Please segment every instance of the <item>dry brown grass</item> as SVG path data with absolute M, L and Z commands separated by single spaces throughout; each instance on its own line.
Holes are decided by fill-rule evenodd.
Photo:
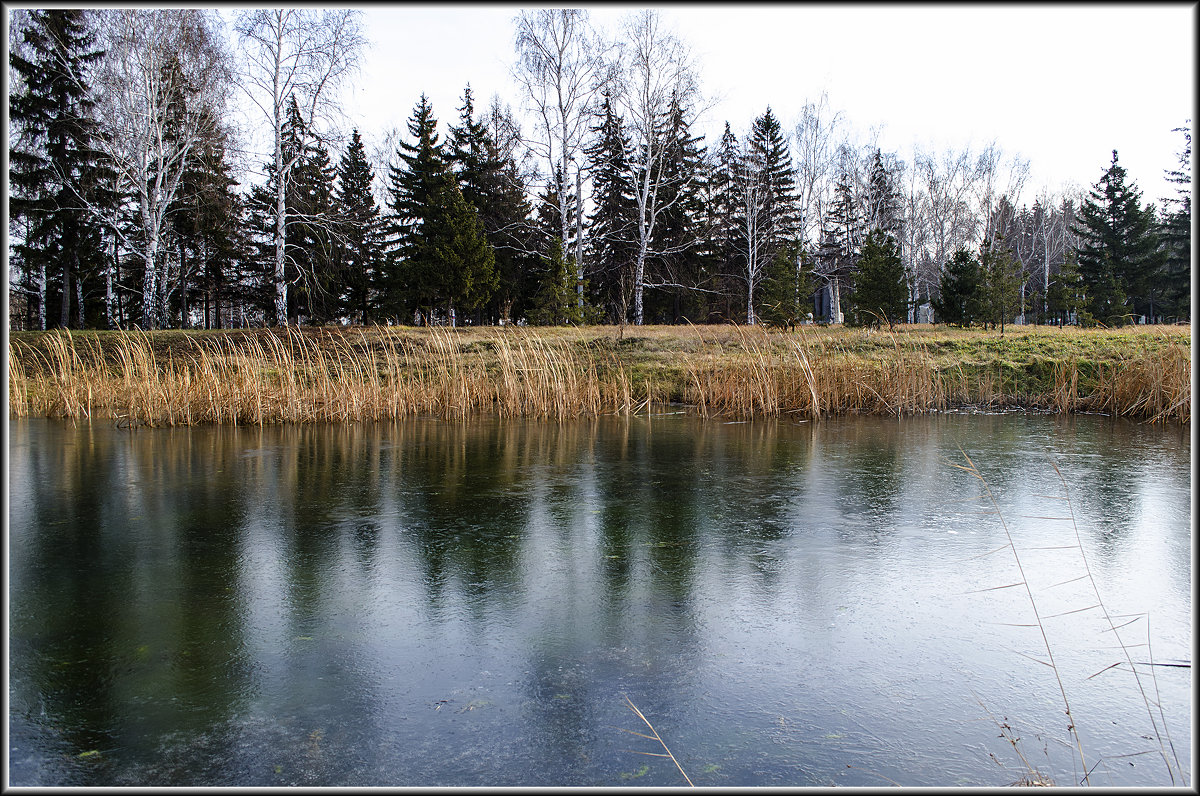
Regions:
M 703 416 L 790 416 L 814 418 L 851 412 L 901 414 L 934 411 L 969 404 L 996 407 L 1024 406 L 1059 411 L 1097 411 L 1156 421 L 1190 421 L 1191 372 L 1190 335 L 1188 329 L 1075 330 L 1021 329 L 1000 335 L 924 326 L 902 327 L 891 333 L 807 326 L 790 333 L 753 327 L 697 327 L 416 329 L 412 328 L 296 329 L 201 333 L 170 332 L 12 333 L 9 348 L 9 397 L 12 416 L 109 417 L 130 425 L 249 424 L 381 420 L 418 415 L 464 418 L 478 413 L 555 419 L 647 411 L 661 401 L 688 404 Z

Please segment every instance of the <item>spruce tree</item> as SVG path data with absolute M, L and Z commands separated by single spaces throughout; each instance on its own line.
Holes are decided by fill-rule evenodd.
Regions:
M 1072 230 L 1081 237 L 1078 249 L 1078 267 L 1087 297 L 1086 315 L 1107 325 L 1131 322 L 1135 314 L 1150 313 L 1149 289 L 1160 276 L 1165 257 L 1158 245 L 1152 208 L 1143 208 L 1135 185 L 1126 184 L 1126 172 L 1118 163 L 1117 151 L 1113 149 L 1111 165 L 1081 205 L 1077 226 Z
M 578 324 L 584 321 L 584 309 L 579 306 L 573 267 L 563 251 L 559 232 L 562 227 L 560 220 L 560 206 L 553 182 L 548 184 L 539 198 L 536 215 L 540 256 L 536 269 L 529 274 L 530 298 L 525 308 L 525 315 L 531 323 L 542 325 Z M 573 213 L 569 213 L 568 222 L 574 222 Z
M 37 327 L 45 329 L 55 314 L 57 325 L 68 326 L 72 301 L 86 294 L 79 281 L 107 266 L 99 227 L 91 221 L 86 204 L 115 201 L 105 186 L 106 171 L 97 145 L 99 130 L 93 115 L 95 103 L 88 85 L 88 67 L 104 53 L 93 48 L 94 36 L 89 29 L 87 12 L 75 9 L 30 10 L 27 24 L 21 32 L 23 47 L 10 53 L 10 66 L 16 79 L 10 89 L 10 108 L 13 138 L 10 142 L 10 214 L 17 226 L 13 251 L 37 304 Z
M 392 253 L 389 260 L 387 305 L 390 313 L 397 317 L 415 309 L 425 312 L 424 321 L 429 322 L 428 313 L 437 300 L 435 294 L 436 264 L 423 257 L 422 227 L 432 198 L 450 178 L 449 167 L 443 154 L 433 112 L 426 96 L 422 94 L 408 122 L 408 132 L 415 142 L 400 141 L 397 153 L 400 165 L 390 167 L 388 205 L 391 210 Z
M 791 328 L 809 314 L 810 291 L 800 242 L 792 239 L 779 248 L 770 263 L 760 292 L 761 300 L 759 315 L 763 321 L 773 326 Z
M 334 168 L 324 147 L 310 140 L 293 97 L 282 129 L 281 144 L 284 161 L 292 164 L 284 194 L 285 255 L 284 278 L 293 288 L 287 291 L 285 322 L 298 323 L 301 316 L 318 323 L 333 318 L 337 311 L 336 299 L 339 289 L 335 272 L 333 242 L 336 236 L 332 221 Z M 277 234 L 275 177 L 271 175 L 265 185 L 252 185 L 249 197 L 249 229 L 252 239 L 252 261 L 256 275 L 253 300 L 267 323 L 275 321 L 276 301 L 275 278 Z
M 866 194 L 865 225 L 868 230 L 878 230 L 899 240 L 902 234 L 903 220 L 903 210 L 900 190 L 896 183 L 896 174 L 885 164 L 881 151 L 877 148 L 872 152 Z
M 240 253 L 242 231 L 239 227 L 239 199 L 233 190 L 238 183 L 233 177 L 227 151 L 227 133 L 207 110 L 201 127 L 203 134 L 184 173 L 178 199 L 170 214 L 170 226 L 179 240 L 182 259 L 189 265 L 185 270 L 191 274 L 189 281 L 181 286 L 179 311 L 186 326 L 192 301 L 201 303 L 204 328 L 223 328 L 221 305 L 227 295 L 232 269 Z
M 658 273 L 659 281 L 674 286 L 661 292 L 659 301 L 653 295 L 647 303 L 646 313 L 674 323 L 697 314 L 696 293 L 688 289 L 702 284 L 707 276 L 699 267 L 700 261 L 694 254 L 701 237 L 702 194 L 705 176 L 704 164 L 706 155 L 702 135 L 692 136 L 686 110 L 679 103 L 677 94 L 673 94 L 667 112 L 661 122 L 661 133 L 666 149 L 663 165 L 663 177 L 659 200 L 662 210 L 655 225 L 652 248 L 655 253 L 652 266 Z
M 754 121 L 748 142 L 749 150 L 762 173 L 763 180 L 767 186 L 767 197 L 765 208 L 771 235 L 765 253 L 769 259 L 773 257 L 776 250 L 798 233 L 799 220 L 798 201 L 795 191 L 795 180 L 790 150 L 779 123 L 769 106 L 764 114 Z
M 890 329 L 898 322 L 907 316 L 907 303 L 908 291 L 906 275 L 895 238 L 876 228 L 869 234 L 864 243 L 858 265 L 850 322 L 855 325 L 877 327 L 886 321 Z
M 339 297 L 339 310 L 363 325 L 371 323 L 378 315 L 379 294 L 382 288 L 380 271 L 384 262 L 384 245 L 382 221 L 372 188 L 374 175 L 358 130 L 354 129 L 349 143 L 338 164 L 335 203 L 341 231 L 336 251 L 342 287 Z
M 1082 304 L 1083 286 L 1074 257 L 1070 256 L 1060 267 L 1054 278 L 1050 281 L 1046 291 L 1047 314 L 1052 319 L 1056 319 L 1060 327 L 1071 321 L 1072 316 L 1076 315 Z
M 1003 334 L 1004 326 L 1016 316 L 1020 306 L 1021 273 L 1019 264 L 1008 249 L 1004 247 L 1002 241 L 998 240 L 992 244 L 985 243 L 982 249 L 980 260 L 981 288 L 978 294 L 981 318 Z
M 517 166 L 511 155 L 506 155 L 483 118 L 475 116 L 473 96 L 467 85 L 460 110 L 460 126 L 450 127 L 449 158 L 464 197 L 478 212 L 488 242 L 494 251 L 496 287 L 490 313 L 493 320 L 511 321 L 513 308 L 522 299 L 525 274 L 532 266 L 528 243 L 530 207 Z
M 333 197 L 335 170 L 328 152 L 321 142 L 302 140 L 298 143 L 302 153 L 292 170 L 289 182 L 289 211 L 287 243 L 288 269 L 295 276 L 296 288 L 289 292 L 289 317 L 297 319 L 303 314 L 313 323 L 324 323 L 334 319 L 338 310 L 338 296 L 342 292 L 341 277 L 335 265 L 334 244 L 338 232 L 333 216 Z
M 435 308 L 444 309 L 447 322 L 454 322 L 457 311 L 474 309 L 489 298 L 496 285 L 494 250 L 488 243 L 477 210 L 464 197 L 445 155 L 436 130 L 436 119 L 426 96 L 422 94 L 409 120 L 408 129 L 415 143 L 401 142 L 398 154 L 401 164 L 390 170 L 390 206 L 394 213 L 396 236 L 391 278 L 394 284 L 391 297 L 392 310 L 397 314 L 417 308 L 428 323 Z
M 734 183 L 740 160 L 739 143 L 727 120 L 720 141 L 711 158 L 708 194 L 707 240 L 705 245 L 722 302 L 709 313 L 724 318 L 733 317 L 732 302 L 739 276 L 744 270 L 741 254 L 737 243 L 738 233 L 738 205 Z
M 1177 196 L 1164 200 L 1165 211 L 1160 237 L 1165 254 L 1162 284 L 1162 314 L 1177 321 L 1190 319 L 1191 276 L 1191 138 L 1190 127 L 1181 127 L 1174 130 L 1183 134 L 1185 141 L 1184 149 L 1179 153 L 1179 168 L 1167 171 L 1167 179 L 1178 186 Z
M 606 90 L 602 95 L 598 126 L 592 127 L 593 141 L 585 150 L 588 157 L 591 174 L 593 213 L 587 218 L 589 227 L 587 273 L 593 302 L 601 306 L 609 319 L 615 323 L 628 321 L 632 267 L 636 244 L 633 240 L 636 210 L 626 155 L 630 145 L 622 120 L 613 110 L 609 95 Z
M 563 254 L 561 240 L 559 236 L 550 236 L 547 243 L 548 251 L 543 260 L 541 275 L 536 293 L 532 300 L 528 314 L 529 321 L 536 325 L 561 325 L 580 322 L 581 318 L 575 293 L 571 286 L 573 281 L 570 266 Z
M 931 301 L 938 322 L 966 327 L 981 318 L 981 302 L 982 276 L 979 262 L 970 251 L 960 247 L 954 254 L 941 273 L 939 283 L 939 296 Z

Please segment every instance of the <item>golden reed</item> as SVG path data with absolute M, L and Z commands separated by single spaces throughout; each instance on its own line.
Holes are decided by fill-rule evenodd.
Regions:
M 419 415 L 459 418 L 482 414 L 555 419 L 648 411 L 655 402 L 673 401 L 693 406 L 701 416 L 817 418 L 853 412 L 901 415 L 967 405 L 1035 407 L 1059 411 L 1097 411 L 1159 422 L 1190 422 L 1191 356 L 1185 337 L 1100 363 L 1070 355 L 1056 362 L 1043 383 L 1012 369 L 934 355 L 939 344 L 915 334 L 904 339 L 876 332 L 869 349 L 861 336 L 818 330 L 786 334 L 753 327 L 694 327 L 626 341 L 609 331 L 573 332 L 506 327 L 470 330 L 429 329 L 263 330 L 248 334 L 191 335 L 171 346 L 144 332 L 108 333 L 103 346 L 97 336 L 61 331 L 45 334 L 38 345 L 9 341 L 9 398 L 11 416 L 41 415 L 68 418 L 111 418 L 123 425 L 261 424 L 383 420 Z

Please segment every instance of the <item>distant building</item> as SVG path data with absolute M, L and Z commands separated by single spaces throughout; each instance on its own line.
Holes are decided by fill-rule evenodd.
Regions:
M 832 285 L 827 282 L 818 289 L 813 298 L 814 304 L 813 318 L 818 322 L 827 323 L 844 323 L 844 318 L 840 307 L 834 307 L 832 297 Z

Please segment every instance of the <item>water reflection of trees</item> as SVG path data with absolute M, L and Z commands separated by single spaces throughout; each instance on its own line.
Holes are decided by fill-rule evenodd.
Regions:
M 236 595 L 227 575 L 236 571 L 239 499 L 235 469 L 220 467 L 231 455 L 229 435 L 218 432 L 179 434 L 121 432 L 104 425 L 75 428 L 39 423 L 37 444 L 13 459 L 29 495 L 29 515 L 13 515 L 11 639 L 14 665 L 14 696 L 65 733 L 71 756 L 91 750 L 150 755 L 164 732 L 222 724 L 237 710 L 236 698 L 250 674 L 240 653 L 243 630 Z M 103 778 L 116 775 L 104 766 L 90 766 L 81 775 Z M 129 711 L 137 704 L 136 722 Z M 197 472 L 198 460 L 208 464 Z
M 557 428 L 481 421 L 461 424 L 431 422 L 406 425 L 392 465 L 403 476 L 395 481 L 402 529 L 422 569 L 428 602 L 435 607 L 445 599 L 447 589 L 458 586 L 478 619 L 491 600 L 498 604 L 512 604 L 523 592 L 520 557 L 533 497 L 533 485 L 542 463 L 562 456 L 566 442 L 555 440 Z
M 599 742 L 600 705 L 661 681 L 680 682 L 711 641 L 705 622 L 721 612 L 718 600 L 793 617 L 828 615 L 830 601 L 849 602 L 855 595 L 830 592 L 866 584 L 903 523 L 935 514 L 952 492 L 978 487 L 950 465 L 960 434 L 973 429 L 997 491 L 1018 493 L 1039 451 L 1035 435 L 1002 418 L 734 424 L 636 418 L 607 418 L 563 424 L 495 420 L 138 432 L 44 424 L 45 439 L 32 446 L 15 437 L 11 462 L 22 477 L 13 498 L 12 611 L 13 708 L 36 714 L 43 699 L 52 724 L 67 728 L 74 752 L 120 745 L 151 757 L 154 730 L 235 726 L 247 710 L 290 711 L 300 737 L 337 712 L 385 728 L 389 698 L 377 675 L 395 657 L 427 663 L 444 653 L 405 633 L 467 625 L 467 640 L 504 637 L 512 646 L 527 736 L 565 766 L 580 767 Z M 1047 422 L 1076 498 L 1112 555 L 1138 509 L 1129 484 L 1147 476 L 1137 458 L 1099 457 L 1113 437 Z M 205 754 L 237 756 L 229 741 L 217 739 Z M 347 745 L 367 730 L 347 731 Z M 128 706 L 138 703 L 138 728 Z
M 902 454 L 914 447 L 912 442 L 904 439 L 900 422 L 892 419 L 860 418 L 851 423 L 837 423 L 833 432 L 822 440 L 827 452 L 834 448 L 838 460 L 834 470 L 837 483 L 837 496 L 843 513 L 836 532 L 842 540 L 877 547 L 895 532 L 900 520 L 899 506 L 908 475 Z

